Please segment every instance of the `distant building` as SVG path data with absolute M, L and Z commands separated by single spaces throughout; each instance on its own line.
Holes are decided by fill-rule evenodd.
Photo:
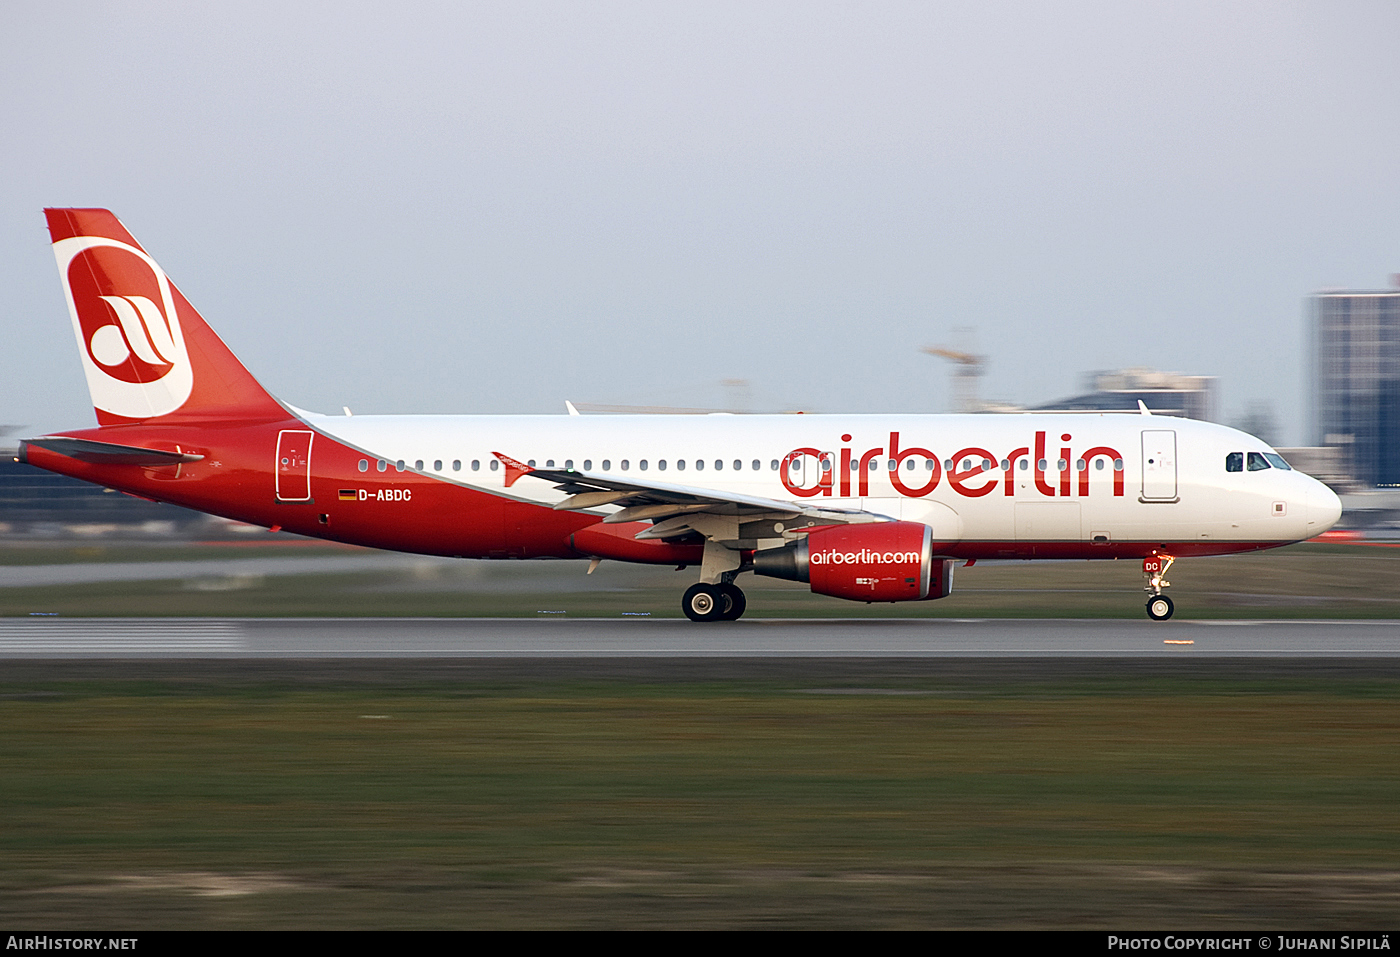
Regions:
M 0 536 L 65 537 L 69 536 L 98 537 L 114 534 L 157 536 L 203 531 L 209 519 L 205 515 L 172 505 L 164 505 L 103 489 L 99 486 L 14 461 L 14 450 L 0 450 Z
M 1353 476 L 1362 484 L 1375 487 L 1400 486 L 1400 292 L 1326 292 L 1311 297 L 1312 430 L 1316 445 L 1343 448 Z
M 1090 392 L 1034 408 L 1029 411 L 1070 412 L 1137 411 L 1139 400 L 1155 415 L 1169 415 L 1207 421 L 1215 421 L 1215 396 L 1217 379 L 1210 376 L 1193 376 L 1137 368 L 1111 372 L 1091 373 L 1086 384 Z
M 1342 446 L 1327 446 L 1323 447 L 1280 447 L 1276 449 L 1293 468 L 1321 481 L 1340 493 L 1354 491 L 1357 484 L 1352 474 L 1349 457 L 1350 448 Z

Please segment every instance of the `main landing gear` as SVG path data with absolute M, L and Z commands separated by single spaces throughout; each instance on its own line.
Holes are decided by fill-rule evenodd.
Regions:
M 1150 593 L 1146 608 L 1148 616 L 1155 621 L 1164 621 L 1170 619 L 1174 612 L 1174 605 L 1171 599 L 1161 592 L 1171 584 L 1165 580 L 1165 575 L 1175 560 L 1172 556 L 1155 554 L 1143 559 L 1143 572 L 1149 581 L 1145 589 Z
M 746 609 L 746 599 L 741 589 L 731 583 L 708 584 L 702 582 L 692 586 L 685 592 L 681 603 L 683 612 L 692 621 L 701 622 L 738 620 Z

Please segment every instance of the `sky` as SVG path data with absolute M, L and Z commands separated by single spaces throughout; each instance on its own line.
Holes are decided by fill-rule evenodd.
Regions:
M 573 402 L 725 408 L 740 396 L 755 411 L 939 412 L 952 408 L 951 366 L 922 345 L 970 346 L 987 357 L 983 398 L 1035 405 L 1081 392 L 1086 372 L 1139 366 L 1219 378 L 1220 418 L 1238 421 L 1252 405 L 1271 407 L 1284 445 L 1307 441 L 1306 296 L 1322 288 L 1386 288 L 1400 269 L 1400 3 L 1376 2 L 1211 2 L 707 3 L 46 3 L 11 0 L 0 42 L 0 314 L 5 359 L 0 421 L 30 434 L 94 424 L 41 212 L 44 206 L 110 207 L 266 387 L 289 404 L 322 412 L 559 412 Z

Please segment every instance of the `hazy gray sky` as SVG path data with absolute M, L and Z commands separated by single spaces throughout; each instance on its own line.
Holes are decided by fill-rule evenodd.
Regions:
M 755 406 L 833 411 L 945 411 L 950 399 L 948 364 L 917 351 L 967 325 L 990 360 L 984 396 L 1036 403 L 1078 392 L 1084 371 L 1138 365 L 1220 377 L 1226 419 L 1255 401 L 1273 401 L 1287 441 L 1301 441 L 1305 406 L 1303 297 L 1321 287 L 1383 288 L 1400 268 L 1400 3 L 1376 2 L 644 3 L 37 3 L 9 2 L 0 43 L 0 245 L 6 385 L 0 418 L 39 431 L 93 423 L 40 209 L 47 205 L 107 206 L 116 212 L 257 376 L 283 400 L 319 411 L 555 412 L 564 401 L 723 406 L 722 378 L 750 379 Z

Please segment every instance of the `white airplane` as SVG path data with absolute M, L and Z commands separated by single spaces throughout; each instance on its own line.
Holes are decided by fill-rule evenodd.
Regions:
M 150 499 L 318 538 L 425 554 L 486 559 L 571 558 L 699 567 L 699 581 L 685 592 L 681 609 L 694 621 L 735 620 L 747 605 L 735 579 L 745 572 L 808 583 L 815 593 L 863 602 L 930 601 L 950 594 L 955 564 L 984 559 L 1142 559 L 1150 617 L 1164 621 L 1174 612 L 1164 575 L 1175 558 L 1255 551 L 1315 537 L 1338 521 L 1341 501 L 1325 485 L 1293 469 L 1268 445 L 1240 431 L 1209 423 L 1143 414 L 579 416 L 575 413 L 552 416 L 327 416 L 303 411 L 273 398 L 258 384 L 115 216 L 100 208 L 46 210 L 63 287 L 99 426 L 29 439 L 20 444 L 20 461 Z

